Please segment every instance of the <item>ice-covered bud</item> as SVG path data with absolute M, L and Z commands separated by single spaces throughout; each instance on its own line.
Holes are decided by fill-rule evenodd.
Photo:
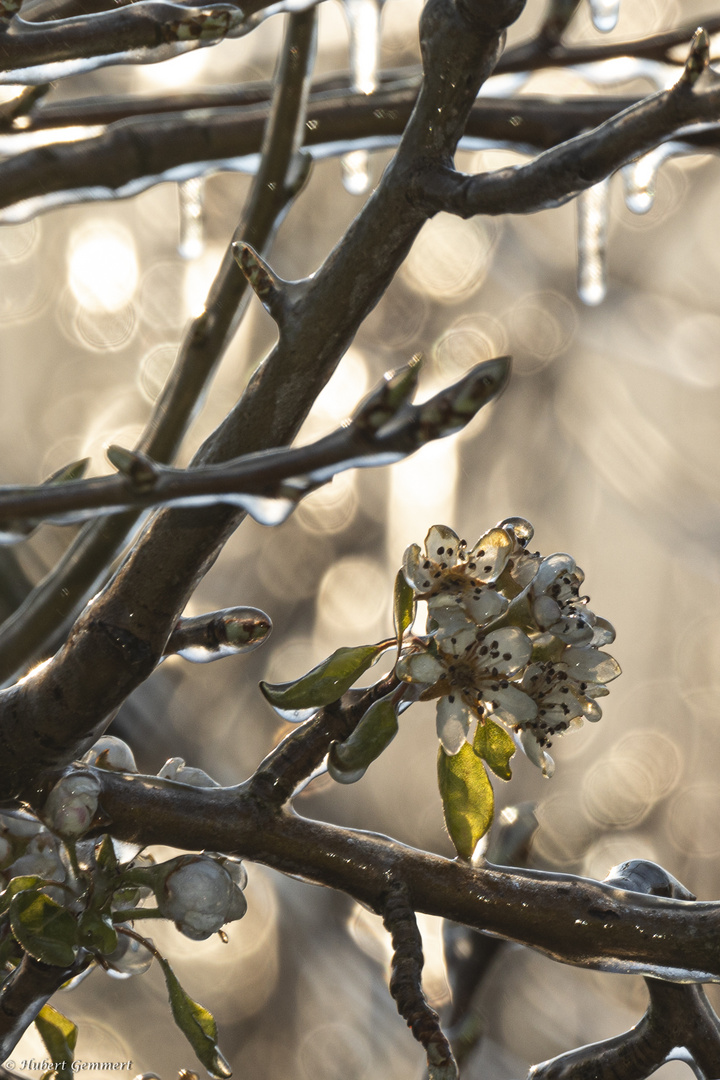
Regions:
M 12 846 L 9 840 L 4 836 L 0 835 L 0 864 L 6 862 L 12 853 Z
M 243 893 L 234 882 L 230 874 L 219 861 L 204 855 L 182 857 L 170 864 L 172 868 L 165 879 L 164 884 L 157 894 L 158 906 L 162 914 L 174 922 L 178 930 L 193 940 L 203 940 L 218 932 L 226 922 L 239 919 L 246 913 L 247 906 Z
M 54 786 L 49 795 L 42 812 L 43 819 L 51 830 L 61 836 L 71 838 L 79 837 L 89 829 L 97 811 L 100 783 L 95 777 L 89 774 L 77 773 L 64 777 Z
M 159 771 L 158 776 L 164 778 L 174 780 L 195 787 L 220 787 L 219 783 L 203 770 L 192 766 L 186 766 L 184 759 L 177 757 L 167 760 Z
M 114 952 L 106 956 L 105 959 L 109 965 L 107 974 L 117 979 L 126 979 L 139 974 L 144 974 L 151 965 L 153 957 L 151 953 L 141 942 L 121 932 L 122 923 L 118 928 L 118 944 Z
M 66 870 L 58 853 L 49 848 L 40 852 L 28 852 L 16 860 L 7 870 L 7 875 L 11 878 L 23 876 L 36 876 L 46 880 L 64 882 L 66 878 Z
M 85 755 L 82 760 L 86 764 L 106 770 L 117 772 L 128 772 L 137 773 L 137 767 L 133 753 L 127 743 L 117 737 L 106 735 L 99 739 Z

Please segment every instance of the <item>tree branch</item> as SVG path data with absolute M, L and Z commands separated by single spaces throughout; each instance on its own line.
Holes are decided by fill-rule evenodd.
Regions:
M 33 23 L 16 16 L 0 33 L 3 61 L 0 83 L 21 84 L 45 83 L 63 75 L 75 74 L 113 63 L 157 62 L 202 45 L 220 41 L 231 31 L 241 26 L 245 17 L 239 8 L 228 2 L 205 7 L 189 7 L 166 0 L 142 0 L 134 5 L 100 13 L 41 23 Z
M 417 198 L 433 213 L 443 210 L 467 218 L 477 214 L 528 213 L 559 204 L 602 180 L 626 163 L 671 136 L 682 135 L 683 129 L 691 125 L 717 121 L 720 111 L 720 88 L 713 76 L 712 89 L 696 92 L 682 77 L 673 88 L 647 98 L 592 130 L 540 155 L 529 164 L 474 176 L 463 175 L 449 168 L 433 171 L 418 179 Z
M 299 156 L 308 81 L 314 58 L 316 21 L 314 10 L 289 17 L 271 111 L 266 123 L 259 168 L 243 213 L 211 286 L 203 310 L 190 325 L 169 378 L 157 402 L 139 444 L 140 451 L 161 462 L 172 460 L 190 423 L 204 391 L 214 373 L 243 312 L 249 293 L 246 279 L 233 256 L 232 242 L 244 238 L 262 252 L 269 244 L 289 204 L 305 177 Z M 85 602 L 137 523 L 138 515 L 134 512 L 109 522 L 103 521 L 87 526 L 52 573 L 39 585 L 2 628 L 0 639 L 0 683 L 9 680 L 48 640 L 49 634 Z
M 397 153 L 372 197 L 319 271 L 304 284 L 303 300 L 282 328 L 278 344 L 256 372 L 238 405 L 198 452 L 193 464 L 208 464 L 290 442 L 351 341 L 360 323 L 381 297 L 426 219 L 425 212 L 413 205 L 406 196 L 419 163 L 450 161 L 478 90 L 496 62 L 503 26 L 518 13 L 518 1 L 482 3 L 481 13 L 461 14 L 450 0 L 432 0 L 423 11 L 421 37 L 426 67 L 423 87 Z M 110 586 L 93 600 L 73 628 L 64 647 L 47 664 L 0 694 L 0 750 L 5 764 L 0 797 L 18 794 L 51 762 L 68 761 L 97 738 L 113 710 L 149 675 L 163 652 L 168 637 L 193 590 L 242 517 L 225 507 L 206 510 L 167 510 L 159 513 L 119 570 Z M 18 757 L 18 745 L 24 742 L 35 764 L 30 767 Z
M 101 784 L 100 807 L 103 817 L 99 830 L 142 845 L 160 843 L 183 848 L 225 851 L 342 891 L 381 914 L 389 879 L 404 882 L 412 909 L 459 922 L 542 951 L 555 960 L 586 968 L 647 975 L 681 981 L 720 981 L 720 902 L 692 902 L 625 891 L 611 885 L 566 875 L 486 865 L 478 867 L 412 849 L 381 835 L 360 832 L 302 818 L 291 811 L 266 810 L 247 787 L 200 789 L 149 776 L 126 776 L 93 769 Z

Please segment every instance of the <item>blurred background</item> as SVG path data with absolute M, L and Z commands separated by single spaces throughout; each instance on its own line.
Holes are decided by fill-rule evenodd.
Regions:
M 113 730 L 131 742 L 142 770 L 157 772 L 168 756 L 181 756 L 225 784 L 244 779 L 286 730 L 258 692 L 258 680 L 291 680 L 340 646 L 375 641 L 392 633 L 391 586 L 405 548 L 441 521 L 471 542 L 506 515 L 524 515 L 536 526 L 534 546 L 544 554 L 567 550 L 585 571 L 592 609 L 616 625 L 614 653 L 625 671 L 605 702 L 603 720 L 554 745 L 558 770 L 550 782 L 516 756 L 512 784 L 495 783 L 499 806 L 537 799 L 539 826 L 531 852 L 534 866 L 603 878 L 616 862 L 635 857 L 657 860 L 703 900 L 720 897 L 720 311 L 718 307 L 720 188 L 716 159 L 698 155 L 663 162 L 652 207 L 642 216 L 627 209 L 620 175 L 607 191 L 607 288 L 585 277 L 585 304 L 577 295 L 577 211 L 574 203 L 530 216 L 463 221 L 441 214 L 426 226 L 387 295 L 370 315 L 301 432 L 306 442 L 336 426 L 383 373 L 420 350 L 426 358 L 420 396 L 431 394 L 483 358 L 510 352 L 515 372 L 508 390 L 458 437 L 436 443 L 394 468 L 344 474 L 305 501 L 287 523 L 273 531 L 248 521 L 236 533 L 192 600 L 190 615 L 231 604 L 255 605 L 270 613 L 275 627 L 267 644 L 253 654 L 202 667 L 170 658 L 124 707 Z M 203 208 L 202 228 L 180 227 L 178 184 L 162 184 L 128 201 L 66 207 L 0 230 L 1 482 L 35 483 L 68 461 L 90 455 L 95 473 L 108 472 L 103 450 L 110 443 L 132 445 L 147 417 L 235 226 L 250 178 L 229 172 L 181 188 L 186 205 Z M 187 991 L 215 1014 L 235 1074 L 259 1080 L 365 1080 L 378 1075 L 403 1080 L 421 1076 L 423 1057 L 386 991 L 388 945 L 379 920 L 340 896 L 250 865 L 249 915 L 229 928 L 229 942 L 193 943 L 161 925 L 152 937 L 171 958 Z M 643 980 L 567 968 L 510 946 L 501 951 L 478 1009 L 487 1035 L 462 1076 L 520 1080 L 532 1063 L 633 1026 L 646 1006 Z M 346 788 L 320 777 L 295 804 L 302 814 L 388 834 L 412 846 L 452 856 L 436 785 L 434 707 L 408 710 L 397 739 L 359 784 Z M 163 978 L 156 971 L 127 985 L 98 973 L 55 1004 L 80 1024 L 79 1059 L 132 1059 L 134 1068 L 171 1080 L 182 1066 L 201 1072 L 168 1015 Z M 246 37 L 155 65 L 118 67 L 67 80 L 56 88 L 57 97 L 150 93 L 271 78 L 284 18 L 276 15 Z M 365 191 L 360 160 L 344 186 L 339 159 L 320 160 L 277 236 L 270 262 L 281 276 L 292 279 L 314 271 L 361 206 L 390 156 L 371 154 Z M 274 326 L 254 299 L 182 452 L 184 462 L 235 402 L 250 372 L 274 340 Z M 566 95 L 651 92 L 678 74 L 619 64 L 599 72 L 538 72 L 515 92 Z M 624 2 L 615 31 L 601 37 L 582 5 L 568 38 L 594 44 L 658 32 L 706 13 L 694 0 Z M 383 12 L 382 68 L 416 61 L 417 0 L 388 0 Z M 318 74 L 348 69 L 348 29 L 340 4 L 321 4 Z M 54 565 L 71 538 L 68 530 L 45 527 L 15 553 L 34 581 Z M 440 1010 L 448 999 L 437 920 L 422 917 L 428 998 Z M 470 146 L 458 155 L 461 169 L 479 171 L 522 160 L 519 155 Z M 531 0 L 509 41 L 526 38 L 541 17 L 543 5 Z M 43 1055 L 40 1041 L 29 1032 L 15 1058 Z M 691 1076 L 687 1065 L 672 1062 L 657 1073 L 665 1080 Z

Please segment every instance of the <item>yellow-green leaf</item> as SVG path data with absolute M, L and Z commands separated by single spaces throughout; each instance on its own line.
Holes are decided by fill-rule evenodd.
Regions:
M 328 765 L 331 776 L 340 782 L 347 781 L 348 774 L 363 773 L 367 768 L 386 748 L 398 732 L 398 722 L 394 704 L 387 698 L 382 698 L 369 707 L 348 739 L 341 743 L 334 743 L 331 748 Z
M 467 860 L 471 857 L 478 842 L 489 829 L 493 819 L 494 807 L 494 797 L 492 788 L 482 761 L 477 755 L 470 744 L 465 743 L 456 755 L 448 755 L 440 745 L 438 760 L 438 780 L 447 829 L 459 855 Z
M 512 776 L 509 762 L 516 750 L 515 743 L 507 731 L 491 719 L 486 718 L 484 724 L 478 723 L 473 744 L 473 749 L 478 756 L 486 761 L 491 770 L 502 780 L 510 780 Z
M 9 911 L 12 933 L 18 943 L 35 959 L 48 964 L 61 967 L 70 967 L 75 959 L 78 943 L 78 927 L 75 917 L 66 909 L 43 893 L 23 891 L 13 897 Z
M 260 683 L 260 689 L 265 697 L 281 716 L 293 720 L 303 719 L 306 710 L 316 710 L 339 699 L 388 647 L 387 641 L 379 644 L 340 648 L 300 679 L 284 684 Z
M 70 1067 L 73 1063 L 78 1034 L 77 1026 L 70 1020 L 50 1005 L 46 1004 L 35 1019 L 35 1024 L 50 1058 L 57 1067 L 61 1062 L 63 1067 Z
M 217 1046 L 217 1025 L 211 1013 L 202 1006 L 192 1000 L 182 988 L 168 961 L 156 954 L 163 971 L 168 991 L 173 1018 L 190 1043 L 199 1060 L 212 1076 L 223 1080 L 232 1075 L 228 1063 Z
M 408 627 L 412 624 L 414 616 L 415 606 L 414 592 L 412 588 L 407 582 L 402 571 L 399 570 L 395 579 L 393 597 L 393 610 L 394 626 L 399 650 L 401 646 L 403 636 Z

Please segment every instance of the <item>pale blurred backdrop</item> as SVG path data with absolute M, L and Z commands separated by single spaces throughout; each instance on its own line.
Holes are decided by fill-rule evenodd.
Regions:
M 367 320 L 302 431 L 306 441 L 336 425 L 388 368 L 424 352 L 423 396 L 456 378 L 479 359 L 510 351 L 515 374 L 504 396 L 456 438 L 441 441 L 394 468 L 345 474 L 305 501 L 285 526 L 272 530 L 246 522 L 191 601 L 193 614 L 234 603 L 260 606 L 275 622 L 271 640 L 255 654 L 201 667 L 169 659 L 123 709 L 115 730 L 131 742 L 142 768 L 155 773 L 170 755 L 180 755 L 226 784 L 246 778 L 284 730 L 256 687 L 260 678 L 281 682 L 298 675 L 339 646 L 373 641 L 392 633 L 390 591 L 405 548 L 440 521 L 473 542 L 489 525 L 511 514 L 530 518 L 540 552 L 569 551 L 584 570 L 593 609 L 618 629 L 613 652 L 625 671 L 604 703 L 604 719 L 555 745 L 558 770 L 549 782 L 524 760 L 515 760 L 513 783 L 496 785 L 499 804 L 539 799 L 536 866 L 603 877 L 616 862 L 635 856 L 657 860 L 703 899 L 720 898 L 720 454 L 719 165 L 711 156 L 665 161 L 659 172 L 655 203 L 645 216 L 628 211 L 620 176 L 610 188 L 607 297 L 594 307 L 581 303 L 576 292 L 576 209 L 573 203 L 532 216 L 463 222 L 442 214 L 427 225 L 387 295 Z M 228 172 L 204 183 L 202 229 L 186 232 L 180 257 L 178 185 L 163 184 L 131 200 L 64 208 L 0 230 L 2 482 L 36 482 L 69 460 L 90 454 L 95 473 L 107 472 L 103 448 L 114 442 L 129 446 L 139 434 L 234 227 L 250 180 Z M 379 920 L 339 896 L 250 865 L 249 915 L 229 928 L 229 942 L 190 943 L 171 928 L 152 930 L 190 994 L 214 1012 L 235 1075 L 260 1080 L 410 1080 L 421 1075 L 422 1056 L 385 989 L 388 949 Z M 532 1062 L 630 1027 L 645 1008 L 642 980 L 575 971 L 519 949 L 506 949 L 494 971 L 483 1006 L 488 1037 L 464 1076 L 519 1080 Z M 451 856 L 435 782 L 436 741 L 432 706 L 417 706 L 404 715 L 399 737 L 359 784 L 345 788 L 321 777 L 296 804 L 301 813 L 391 835 L 408 844 Z M 78 1057 L 125 1059 L 168 1080 L 183 1066 L 203 1073 L 171 1022 L 159 971 L 132 982 L 113 982 L 100 971 L 56 1004 L 81 1024 Z M 153 66 L 116 68 L 62 83 L 57 94 L 146 93 L 270 77 L 283 25 L 278 15 L 247 37 Z M 314 271 L 367 197 L 344 189 L 338 159 L 320 161 L 278 235 L 270 262 L 284 278 Z M 185 461 L 238 397 L 250 370 L 273 341 L 273 324 L 254 300 L 182 452 Z M 616 31 L 602 38 L 582 8 L 572 36 L 595 43 L 666 29 L 705 12 L 694 0 L 623 1 Z M 388 0 L 383 16 L 382 66 L 395 67 L 416 57 L 417 0 Z M 347 68 L 347 28 L 341 6 L 329 1 L 320 8 L 320 73 Z M 33 579 L 50 567 L 68 544 L 69 531 L 47 527 L 18 552 Z M 420 917 L 427 952 L 426 989 L 437 1008 L 447 1000 L 437 920 Z M 535 75 L 518 93 L 602 93 L 580 73 L 558 71 Z M 662 84 L 662 73 L 617 68 L 606 73 L 610 92 L 646 94 Z M 465 170 L 491 169 L 519 156 L 470 148 L 459 156 Z M 543 7 L 532 0 L 510 40 L 529 34 Z M 674 1062 L 656 1074 L 666 1080 L 691 1076 L 688 1066 Z M 370 157 L 371 184 L 389 159 L 385 151 Z M 182 196 L 195 206 L 203 185 L 186 185 Z M 42 1053 L 38 1039 L 28 1034 L 25 1056 Z

